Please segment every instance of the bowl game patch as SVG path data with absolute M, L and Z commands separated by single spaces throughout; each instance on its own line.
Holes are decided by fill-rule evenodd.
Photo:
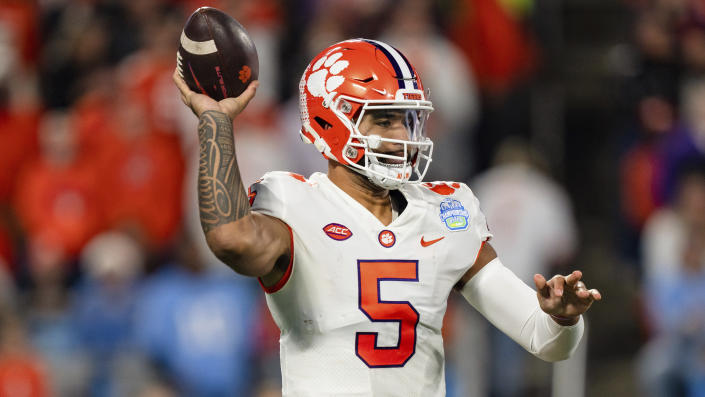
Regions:
M 448 229 L 452 231 L 457 231 L 466 230 L 468 226 L 468 222 L 469 214 L 460 201 L 452 198 L 445 198 L 440 204 L 440 218 Z

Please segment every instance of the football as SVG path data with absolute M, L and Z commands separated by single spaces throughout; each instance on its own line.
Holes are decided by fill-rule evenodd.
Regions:
M 177 52 L 177 71 L 193 91 L 205 94 L 216 100 L 239 96 L 246 88 L 250 82 L 258 78 L 258 57 L 254 43 L 242 25 L 232 17 L 217 9 L 209 7 L 200 7 L 188 19 L 181 35 L 179 48 Z

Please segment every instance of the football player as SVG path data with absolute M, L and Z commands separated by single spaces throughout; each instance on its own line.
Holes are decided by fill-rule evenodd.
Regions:
M 329 161 L 328 173 L 315 173 L 308 178 L 288 172 L 271 171 L 245 191 L 235 156 L 233 121 L 253 97 L 259 82 L 253 82 L 240 97 L 217 101 L 190 90 L 176 72 L 173 77 L 185 104 L 199 117 L 200 161 L 198 191 L 202 227 L 211 250 L 236 272 L 259 278 L 274 319 L 281 330 L 280 347 L 284 396 L 445 396 L 444 359 L 441 329 L 449 294 L 455 290 L 494 324 L 534 355 L 548 361 L 565 360 L 577 347 L 585 327 L 581 316 L 601 294 L 584 286 L 580 270 L 546 279 L 535 275 L 536 292 L 503 266 L 489 242 L 491 236 L 475 195 L 465 184 L 450 182 L 421 183 L 432 157 L 433 143 L 425 136 L 424 124 L 433 107 L 414 68 L 398 50 L 380 41 L 357 39 L 334 44 L 314 58 L 304 72 L 300 82 L 301 139 L 314 145 Z

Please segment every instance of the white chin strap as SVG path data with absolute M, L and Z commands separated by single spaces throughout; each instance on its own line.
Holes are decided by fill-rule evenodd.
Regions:
M 387 190 L 394 190 L 399 188 L 408 181 L 412 171 L 412 166 L 408 161 L 402 164 L 385 164 L 381 163 L 375 158 L 373 158 L 370 165 L 363 172 L 372 183 Z M 400 174 L 403 178 L 397 178 Z M 406 178 L 402 175 L 407 175 Z
M 391 163 L 387 164 L 382 162 L 377 155 L 368 155 L 366 161 L 369 162 L 366 168 L 363 172 L 373 184 L 388 190 L 398 189 L 402 185 L 407 182 L 413 170 L 410 162 L 405 159 L 401 162 L 395 164 Z M 367 137 L 368 154 L 371 150 L 378 149 L 381 145 L 382 138 L 377 135 L 371 135 Z M 396 161 L 401 161 L 397 157 Z

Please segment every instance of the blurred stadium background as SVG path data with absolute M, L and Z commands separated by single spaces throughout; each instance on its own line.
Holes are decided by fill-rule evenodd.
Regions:
M 353 37 L 379 38 L 401 49 L 418 69 L 436 107 L 428 130 L 437 145 L 429 179 L 467 181 L 479 196 L 495 236 L 493 241 L 505 263 L 530 283 L 532 272 L 552 273 L 583 269 L 588 285 L 600 289 L 604 297 L 587 315 L 589 336 L 578 356 L 554 368 L 518 350 L 462 302 L 451 299 L 446 324 L 448 396 L 705 396 L 705 2 L 698 0 L 295 0 L 0 0 L 0 396 L 275 396 L 279 394 L 278 337 L 256 282 L 230 273 L 205 250 L 198 222 L 195 190 L 197 155 L 196 120 L 181 103 L 171 80 L 180 31 L 189 13 L 206 4 L 225 10 L 247 27 L 259 51 L 261 84 L 257 97 L 235 124 L 237 151 L 246 184 L 271 169 L 286 169 L 307 175 L 326 166 L 318 152 L 298 141 L 297 81 L 310 58 L 330 43 Z

